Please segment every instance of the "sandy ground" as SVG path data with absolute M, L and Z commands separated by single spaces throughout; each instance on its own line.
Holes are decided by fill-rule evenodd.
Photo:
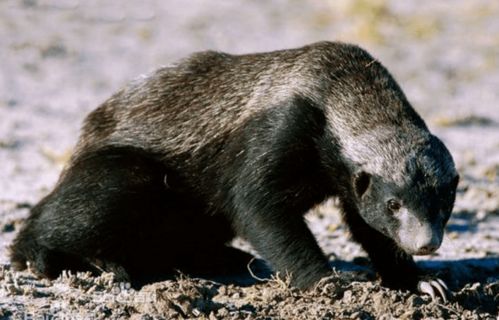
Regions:
M 458 319 L 497 319 L 499 295 L 499 2 L 454 0 L 441 2 L 366 0 L 344 1 L 256 1 L 149 0 L 144 1 L 0 0 L 0 319 L 98 319 L 160 319 L 183 318 L 236 319 L 393 319 L 451 318 Z M 168 64 L 193 51 L 211 49 L 237 53 L 271 50 L 298 46 L 320 40 L 341 40 L 360 44 L 377 57 L 392 71 L 416 109 L 423 116 L 434 133 L 441 137 L 454 155 L 461 177 L 454 214 L 447 227 L 446 240 L 436 255 L 419 258 L 420 263 L 445 279 L 454 293 L 449 302 L 433 301 L 427 297 L 380 288 L 361 248 L 350 241 L 332 200 L 306 217 L 337 272 L 314 290 L 300 293 L 279 279 L 263 282 L 252 280 L 249 274 L 239 275 L 228 282 L 181 277 L 135 290 L 115 281 L 111 273 L 96 277 L 66 274 L 54 281 L 36 279 L 30 272 L 15 273 L 10 270 L 6 249 L 33 205 L 51 189 L 76 140 L 81 122 L 86 114 L 126 82 L 160 65 Z

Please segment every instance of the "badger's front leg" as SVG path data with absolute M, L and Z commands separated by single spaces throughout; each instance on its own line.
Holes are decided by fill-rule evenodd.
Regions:
M 382 279 L 382 284 L 388 287 L 398 289 L 406 289 L 430 295 L 433 299 L 437 296 L 441 296 L 444 301 L 447 301 L 448 289 L 445 283 L 440 279 L 425 274 L 416 264 L 411 256 L 398 247 L 394 240 L 387 237 L 371 227 L 363 220 L 354 207 L 343 203 L 344 218 L 348 225 L 353 239 L 362 245 L 363 249 L 367 252 L 374 267 Z
M 239 235 L 248 240 L 260 255 L 269 262 L 273 269 L 282 276 L 290 276 L 292 285 L 301 289 L 309 288 L 322 278 L 329 275 L 331 271 L 328 261 L 301 216 L 293 215 L 290 211 L 286 212 L 286 207 L 280 207 L 283 203 L 277 202 L 268 206 L 260 206 L 255 203 L 245 202 L 240 204 L 241 213 L 234 224 Z
M 321 278 L 330 274 L 331 270 L 327 259 L 304 221 L 303 215 L 314 205 L 324 200 L 328 192 L 328 184 L 325 180 L 326 174 L 322 171 L 316 141 L 322 134 L 325 122 L 322 112 L 305 99 L 296 97 L 263 113 L 258 117 L 248 122 L 239 139 L 223 149 L 229 155 L 238 154 L 231 158 L 223 173 L 223 186 L 229 186 L 227 196 L 223 199 L 231 199 L 230 203 L 223 206 L 230 209 L 229 216 L 237 234 L 248 240 L 261 256 L 269 262 L 274 269 L 282 275 L 291 274 L 292 285 L 301 288 L 308 288 Z

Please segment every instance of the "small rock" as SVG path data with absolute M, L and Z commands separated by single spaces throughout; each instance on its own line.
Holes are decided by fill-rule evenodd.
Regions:
M 408 300 L 408 304 L 411 308 L 415 308 L 424 304 L 426 303 L 424 301 L 420 296 L 416 295 L 411 295 Z
M 342 300 L 346 303 L 350 303 L 350 302 L 352 298 L 352 291 L 350 290 L 346 290 L 344 293 Z
M 2 228 L 1 232 L 11 232 L 15 231 L 15 228 L 14 223 L 7 223 L 3 225 Z
M 224 319 L 228 317 L 230 313 L 229 312 L 225 307 L 221 307 L 223 308 L 218 309 L 217 314 L 220 318 Z

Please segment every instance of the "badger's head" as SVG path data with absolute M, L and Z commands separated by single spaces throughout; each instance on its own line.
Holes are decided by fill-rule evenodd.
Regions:
M 454 204 L 459 177 L 455 169 L 451 155 L 441 141 L 432 135 L 427 142 L 411 150 L 402 152 L 400 162 L 384 163 L 390 168 L 373 166 L 378 170 L 369 170 L 369 165 L 357 171 L 353 178 L 353 189 L 358 201 L 359 212 L 363 219 L 372 227 L 395 241 L 402 250 L 412 255 L 422 255 L 431 254 L 440 247 L 443 238 L 444 228 L 450 216 Z

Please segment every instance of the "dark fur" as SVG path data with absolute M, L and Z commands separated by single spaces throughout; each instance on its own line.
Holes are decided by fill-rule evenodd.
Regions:
M 172 67 L 160 69 L 148 77 L 136 81 L 112 97 L 87 117 L 81 137 L 71 161 L 63 173 L 55 189 L 35 207 L 12 247 L 12 261 L 17 268 L 23 268 L 29 260 L 37 272 L 53 278 L 63 269 L 88 269 L 96 265 L 122 265 L 132 278 L 178 268 L 186 272 L 203 270 L 207 272 L 230 266 L 232 260 L 247 261 L 246 255 L 226 249 L 225 244 L 237 235 L 242 236 L 278 271 L 292 274 L 293 284 L 304 289 L 330 273 L 328 262 L 303 220 L 303 213 L 329 196 L 338 196 L 354 239 L 361 243 L 386 283 L 398 287 L 414 288 L 419 274 L 411 256 L 400 249 L 392 232 L 397 226 L 384 211 L 387 195 L 379 194 L 387 179 L 369 169 L 369 157 L 362 161 L 347 153 L 343 134 L 353 139 L 360 134 L 377 138 L 376 128 L 383 127 L 393 130 L 393 153 L 375 145 L 374 152 L 384 159 L 378 167 L 388 175 L 400 152 L 408 166 L 394 170 L 411 182 L 409 190 L 403 190 L 415 205 L 430 203 L 440 208 L 439 198 L 446 197 L 447 217 L 438 220 L 443 226 L 452 208 L 455 186 L 448 184 L 455 174 L 452 161 L 445 147 L 429 133 L 423 121 L 410 106 L 396 83 L 386 70 L 367 53 L 356 46 L 324 42 L 292 50 L 240 56 L 212 52 L 198 53 Z M 434 212 L 423 206 L 418 213 L 429 220 Z

